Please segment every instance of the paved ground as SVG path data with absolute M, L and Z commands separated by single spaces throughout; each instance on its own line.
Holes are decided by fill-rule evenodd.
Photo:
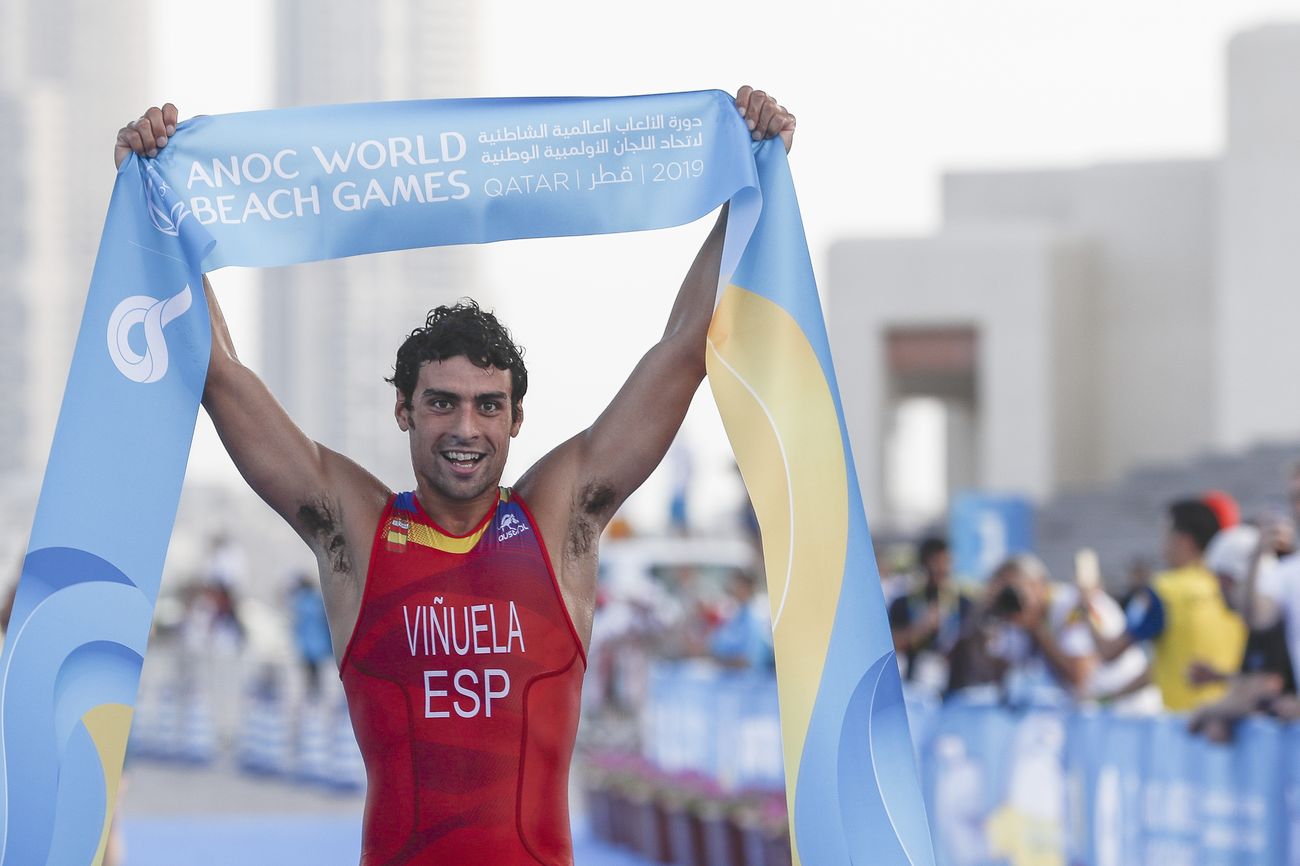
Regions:
M 291 783 L 285 780 L 253 776 L 237 772 L 222 762 L 208 768 L 153 761 L 134 760 L 128 763 L 125 789 L 121 795 L 120 813 L 125 817 L 147 819 L 180 816 L 210 816 L 259 814 L 294 815 L 361 815 L 365 795 L 358 793 L 339 793 L 319 786 Z
M 207 818 L 133 819 L 124 822 L 127 866 L 326 866 L 353 866 L 359 860 L 359 819 L 353 817 L 300 815 L 258 816 L 227 816 Z M 575 863 L 579 866 L 649 866 L 643 861 L 624 852 L 598 845 L 580 834 L 575 839 Z
M 315 787 L 241 774 L 225 763 L 203 768 L 139 760 L 130 763 L 119 815 L 126 851 L 125 866 L 351 866 L 359 861 L 362 795 L 341 794 Z M 647 866 L 643 860 L 592 841 L 580 825 L 575 828 L 575 861 L 578 866 Z

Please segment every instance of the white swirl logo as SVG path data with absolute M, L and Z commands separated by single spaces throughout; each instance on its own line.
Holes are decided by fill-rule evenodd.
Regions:
M 146 179 L 146 202 L 150 218 L 155 227 L 164 234 L 178 237 L 181 224 L 189 212 L 184 203 L 178 202 L 167 209 L 164 197 L 169 190 L 167 183 L 160 179 L 156 182 L 152 173 Z
M 120 302 L 109 317 L 107 332 L 107 341 L 109 354 L 118 370 L 131 381 L 139 383 L 157 382 L 166 374 L 168 366 L 168 352 L 163 332 L 165 326 L 190 308 L 192 300 L 191 290 L 188 285 L 173 297 L 161 301 L 149 296 L 131 296 Z M 131 347 L 129 339 L 131 331 L 137 325 L 143 325 L 146 351 L 141 355 Z

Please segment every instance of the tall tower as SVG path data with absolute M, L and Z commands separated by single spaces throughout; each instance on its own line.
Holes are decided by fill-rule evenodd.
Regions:
M 47 458 L 113 180 L 111 148 L 116 131 L 146 105 L 149 64 L 138 59 L 149 55 L 148 0 L 129 0 L 108 4 L 85 0 L 0 0 L 0 134 L 9 142 L 24 142 L 23 151 L 0 163 L 0 302 L 5 326 L 0 353 L 0 482 L 35 484 Z
M 1300 367 L 1300 342 L 1295 331 L 1300 317 L 1300 247 L 1295 243 L 1300 222 L 1300 113 L 1294 95 L 1300 82 L 1300 23 L 1261 26 L 1234 36 L 1228 48 L 1228 90 L 1227 143 L 1220 181 L 1221 204 L 1215 346 L 1206 348 L 1215 352 L 1218 439 L 1221 447 L 1239 448 L 1261 440 L 1293 440 L 1300 425 L 1300 403 L 1295 400 L 1294 372 Z
M 452 247 L 365 256 L 266 271 L 263 276 L 261 364 L 267 383 L 309 436 L 357 461 L 397 490 L 411 487 L 409 449 L 393 418 L 394 390 L 381 380 L 391 373 L 396 350 L 404 336 L 421 323 L 430 308 L 476 292 L 473 249 Z M 478 15 L 474 5 L 446 0 L 385 0 L 360 7 L 342 0 L 279 0 L 276 17 L 277 42 L 276 106 L 283 106 L 473 95 L 476 79 Z

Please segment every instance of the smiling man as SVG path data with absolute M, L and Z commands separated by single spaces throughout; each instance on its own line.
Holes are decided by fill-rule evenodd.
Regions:
M 565 864 L 572 862 L 567 805 L 567 782 L 595 601 L 598 538 L 615 511 L 662 460 L 705 373 L 706 338 L 717 286 L 727 212 L 725 207 L 682 283 L 663 336 L 643 357 L 613 401 L 594 423 L 545 455 L 510 489 L 500 486 L 511 440 L 522 428 L 527 376 L 521 352 L 495 317 L 471 302 L 435 309 L 398 350 L 393 377 L 396 423 L 409 442 L 416 489 L 396 494 L 358 464 L 308 438 L 237 355 L 210 284 L 204 283 L 214 332 L 203 403 L 235 464 L 253 489 L 297 531 L 317 557 L 335 651 L 368 776 L 362 862 L 365 866 L 444 863 Z M 176 107 L 153 108 L 119 132 L 114 157 L 155 156 L 175 131 Z M 795 119 L 769 95 L 743 86 L 735 100 L 756 141 L 779 135 L 789 150 Z

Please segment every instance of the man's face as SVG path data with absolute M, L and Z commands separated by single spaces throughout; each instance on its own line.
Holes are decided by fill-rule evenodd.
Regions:
M 1164 538 L 1164 559 L 1171 568 L 1180 568 L 1194 563 L 1200 559 L 1201 553 L 1190 536 L 1174 529 L 1171 521 L 1167 521 Z
M 931 554 L 923 564 L 931 579 L 937 582 L 944 582 L 950 577 L 952 566 L 952 559 L 950 551 L 945 549 Z
M 395 412 L 399 428 L 408 433 L 415 476 L 442 496 L 455 501 L 470 501 L 497 487 L 504 471 L 510 439 L 518 434 L 522 420 L 522 409 L 512 418 L 511 406 L 512 391 L 509 371 L 490 366 L 481 369 L 461 355 L 440 361 L 426 362 L 419 372 L 409 411 L 399 396 Z

